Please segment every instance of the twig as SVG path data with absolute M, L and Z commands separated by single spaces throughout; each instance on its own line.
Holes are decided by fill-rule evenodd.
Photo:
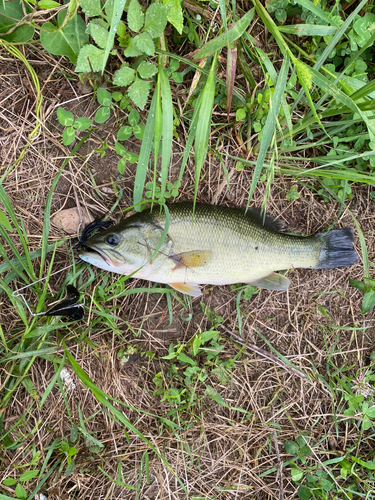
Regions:
M 285 370 L 292 374 L 297 376 L 303 380 L 312 384 L 313 383 L 306 375 L 285 363 L 277 357 L 270 353 L 260 348 L 255 345 L 248 342 L 245 342 L 231 331 L 223 325 L 220 325 L 222 329 L 234 339 L 238 343 L 246 347 L 246 349 L 250 352 L 254 351 L 261 356 L 277 364 Z
M 276 453 L 278 461 L 278 474 L 280 483 L 279 496 L 279 500 L 284 500 L 283 487 L 283 481 L 282 466 L 282 462 L 280 458 L 279 448 L 277 438 L 277 434 L 276 429 L 273 433 L 273 437 L 275 446 Z

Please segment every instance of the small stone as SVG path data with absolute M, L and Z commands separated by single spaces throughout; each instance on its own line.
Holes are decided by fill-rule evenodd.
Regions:
M 83 219 L 84 220 L 80 221 L 79 213 L 77 207 L 62 210 L 54 214 L 51 218 L 51 223 L 56 227 L 63 230 L 67 233 L 71 235 L 77 235 L 79 228 L 80 222 L 82 222 L 84 228 L 88 224 L 94 220 L 92 216 L 88 210 L 83 207 L 81 209 Z

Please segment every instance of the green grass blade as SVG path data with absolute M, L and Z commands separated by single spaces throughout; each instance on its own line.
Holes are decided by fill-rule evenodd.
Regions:
M 224 0 L 219 0 L 220 12 L 222 20 L 222 21 L 224 28 L 226 34 L 228 30 L 227 27 L 227 18 L 226 5 L 226 1 Z
M 227 97 L 226 101 L 227 119 L 229 122 L 229 117 L 231 106 L 233 94 L 237 64 L 237 46 L 233 43 L 229 43 L 227 49 L 227 66 L 226 70 L 227 82 Z
M 169 470 L 176 478 L 185 492 L 187 493 L 185 487 L 167 461 L 145 436 L 125 417 L 123 413 L 113 406 L 110 402 L 106 393 L 97 387 L 87 374 L 80 366 L 65 346 L 65 353 L 74 371 L 83 384 L 88 387 L 98 402 L 108 409 L 123 425 L 137 436 L 156 454 Z
M 255 47 L 255 50 L 258 56 L 260 61 L 264 64 L 266 71 L 268 72 L 273 84 L 276 85 L 277 79 L 277 72 L 269 58 L 261 48 Z M 281 100 L 281 105 L 284 112 L 285 120 L 287 123 L 290 136 L 293 136 L 293 126 L 291 117 L 290 112 L 290 108 L 286 101 L 285 94 L 283 94 Z M 259 148 L 257 146 L 254 148 L 254 152 L 257 152 Z
M 202 101 L 202 92 L 197 101 L 192 118 L 189 129 L 188 137 L 186 141 L 185 149 L 183 157 L 178 180 L 181 181 L 187 161 L 189 157 L 190 153 L 196 134 L 196 130 L 199 118 L 199 114 Z
M 161 170 L 161 199 L 163 199 L 168 178 L 168 175 L 172 151 L 173 129 L 173 111 L 172 96 L 169 81 L 163 68 L 160 68 L 159 71 L 161 86 L 162 107 L 163 123 L 162 157 Z
M 297 35 L 298 36 L 324 36 L 333 35 L 337 32 L 338 28 L 330 26 L 318 25 L 300 24 L 295 25 L 285 26 L 279 26 L 278 28 L 280 32 Z
M 265 124 L 263 128 L 263 135 L 257 160 L 253 175 L 249 193 L 247 207 L 249 206 L 253 194 L 261 173 L 267 152 L 273 136 L 275 134 L 277 118 L 280 108 L 281 99 L 284 93 L 287 79 L 289 64 L 289 57 L 285 57 L 277 81 L 274 92 L 270 101 L 269 110 Z
M 134 200 L 135 209 L 139 211 L 140 207 L 139 205 L 142 200 L 144 186 L 146 178 L 153 140 L 154 140 L 155 119 L 157 99 L 157 93 L 154 92 L 150 107 L 143 138 L 140 152 L 137 167 L 134 184 L 133 200 Z
M 55 188 L 59 180 L 63 170 L 60 170 L 53 180 L 50 190 L 48 194 L 45 206 L 44 213 L 43 229 L 42 234 L 41 255 L 40 274 L 39 278 L 42 278 L 44 273 L 44 265 L 46 257 L 48 250 L 48 239 L 50 231 L 50 218 L 52 198 L 54 193 Z
M 227 32 L 220 35 L 214 39 L 209 41 L 192 54 L 192 61 L 198 61 L 204 59 L 218 52 L 229 43 L 235 42 L 239 38 L 241 37 L 249 25 L 253 18 L 255 10 L 251 9 L 236 23 Z
M 158 159 L 159 155 L 160 143 L 162 137 L 163 127 L 163 117 L 162 113 L 161 92 L 160 71 L 161 65 L 159 62 L 159 72 L 154 94 L 156 101 L 155 115 L 154 138 L 154 146 L 153 150 L 154 160 L 154 168 L 153 183 L 152 200 L 156 199 L 157 176 L 158 168 Z M 159 56 L 159 60 L 161 59 Z
M 362 118 L 367 127 L 368 131 L 370 135 L 370 141 L 371 145 L 375 148 L 375 124 L 374 120 L 369 118 L 358 106 L 351 98 L 341 91 L 329 80 L 316 70 L 305 65 L 306 70 L 310 72 L 312 77 L 312 81 L 321 89 L 330 95 L 335 99 L 351 109 L 354 113 L 358 113 Z
M 110 53 L 113 48 L 114 44 L 114 40 L 116 33 L 118 25 L 121 19 L 123 13 L 126 0 L 113 0 L 112 13 L 112 17 L 111 19 L 109 32 L 107 40 L 104 54 L 102 70 L 102 74 L 104 73 L 105 67 Z
M 202 98 L 199 111 L 199 117 L 196 129 L 195 140 L 195 161 L 196 165 L 195 172 L 195 182 L 194 205 L 197 195 L 201 169 L 205 160 L 208 148 L 209 137 L 215 92 L 215 78 L 216 72 L 217 54 L 215 54 L 211 67 L 210 73 L 201 94 Z
M 27 236 L 21 228 L 15 213 L 12 206 L 11 202 L 3 186 L 0 184 L 0 201 L 3 205 L 7 212 L 17 232 L 19 239 L 21 243 L 25 258 L 23 259 L 10 238 L 1 226 L 0 229 L 2 232 L 2 236 L 6 239 L 12 250 L 16 258 L 20 260 L 21 265 L 30 277 L 31 281 L 36 280 L 35 273 L 34 273 L 28 250 L 28 241 Z
M 324 21 L 328 24 L 330 24 L 331 19 L 330 18 L 319 6 L 313 3 L 309 0 L 295 0 L 295 3 L 299 4 L 302 8 L 303 7 L 314 14 L 314 15 L 318 17 Z

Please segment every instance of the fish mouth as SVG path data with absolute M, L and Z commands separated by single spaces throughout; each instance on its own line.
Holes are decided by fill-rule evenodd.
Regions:
M 87 253 L 95 254 L 99 256 L 107 265 L 113 265 L 113 263 L 106 253 L 94 247 L 88 247 L 86 244 L 85 246 L 85 252 Z M 85 253 L 84 252 L 80 252 L 80 254 L 83 253 Z

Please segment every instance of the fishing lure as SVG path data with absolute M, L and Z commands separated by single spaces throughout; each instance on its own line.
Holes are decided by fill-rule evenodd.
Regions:
M 21 291 L 31 286 L 40 281 L 42 281 L 47 278 L 42 278 L 42 279 L 14 291 L 12 296 L 21 298 L 26 306 L 30 314 L 35 317 L 38 316 L 65 316 L 77 321 L 83 319 L 84 315 L 84 307 L 83 309 L 84 302 L 79 303 L 80 297 L 79 291 L 72 285 L 67 285 L 65 297 L 57 302 L 56 302 L 44 312 L 36 313 L 32 311 L 27 301 Z M 67 266 L 66 268 L 51 274 L 51 276 L 59 273 L 73 266 Z
M 112 225 L 114 223 L 111 221 L 102 221 L 103 216 L 102 216 L 85 226 L 79 238 L 80 239 L 76 239 L 78 244 L 84 249 L 87 250 L 86 243 L 87 240 L 93 231 L 100 228 L 106 228 Z

